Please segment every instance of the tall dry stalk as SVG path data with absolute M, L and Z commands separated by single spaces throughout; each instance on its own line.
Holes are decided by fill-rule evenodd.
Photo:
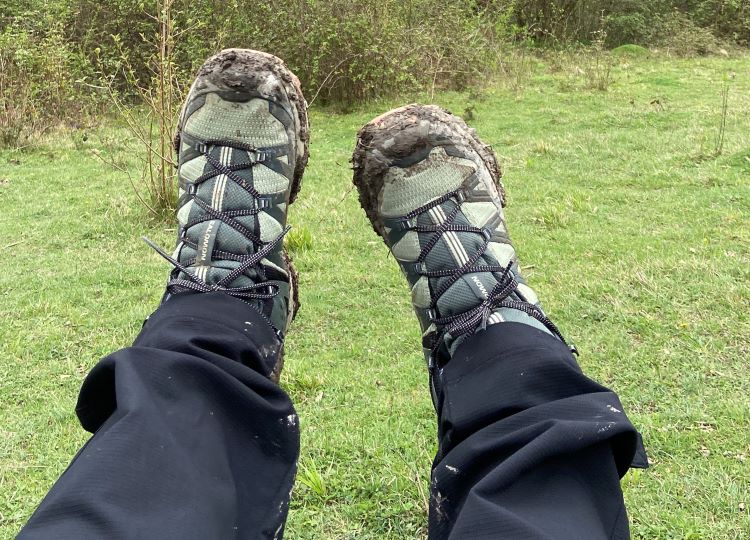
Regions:
M 714 155 L 718 156 L 722 154 L 724 149 L 727 121 L 728 111 L 729 83 L 727 79 L 722 86 L 721 97 L 722 102 L 721 107 L 721 112 L 718 131 L 715 144 Z
M 173 0 L 164 0 L 157 4 L 160 9 L 157 18 L 160 31 L 158 62 L 156 68 L 156 77 L 158 82 L 156 88 L 156 97 L 151 99 L 151 109 L 158 114 L 157 127 L 158 132 L 157 137 L 160 152 L 155 167 L 152 159 L 150 163 L 149 175 L 154 189 L 162 203 L 159 207 L 174 208 L 176 201 L 176 192 L 174 185 L 176 170 L 176 164 L 172 157 L 171 142 L 177 119 L 177 109 L 181 96 L 176 95 L 181 93 L 175 70 L 175 63 L 173 57 L 175 34 L 172 14 Z M 154 152 L 148 154 L 153 158 Z
M 148 63 L 149 81 L 140 81 L 127 53 L 116 38 L 115 43 L 120 52 L 122 73 L 131 93 L 143 104 L 143 108 L 134 108 L 125 102 L 114 86 L 115 76 L 110 76 L 109 89 L 111 100 L 135 141 L 141 173 L 139 177 L 134 176 L 128 167 L 111 156 L 105 161 L 127 175 L 139 201 L 157 218 L 163 218 L 172 213 L 176 205 L 176 162 L 173 155 L 172 143 L 183 92 L 174 56 L 175 42 L 181 33 L 176 31 L 174 20 L 174 0 L 156 0 L 156 15 L 148 14 L 156 22 L 157 30 L 152 38 L 144 37 L 154 52 Z

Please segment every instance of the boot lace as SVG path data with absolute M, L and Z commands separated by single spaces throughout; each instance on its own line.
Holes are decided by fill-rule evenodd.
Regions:
M 287 226 L 279 235 L 269 242 L 263 242 L 259 236 L 240 222 L 237 218 L 256 215 L 268 206 L 268 200 L 245 179 L 238 175 L 237 171 L 250 168 L 276 155 L 276 149 L 260 149 L 240 142 L 221 140 L 209 140 L 195 144 L 195 149 L 202 153 L 212 168 L 193 182 L 183 184 L 187 198 L 203 210 L 202 214 L 186 223 L 182 228 L 181 241 L 194 248 L 198 248 L 186 238 L 185 231 L 198 223 L 213 220 L 218 220 L 228 225 L 244 236 L 253 246 L 253 253 L 249 255 L 238 255 L 230 252 L 214 249 L 211 255 L 211 260 L 231 260 L 240 263 L 235 269 L 214 284 L 208 284 L 187 267 L 195 263 L 195 258 L 182 263 L 175 259 L 145 236 L 143 240 L 179 272 L 174 272 L 167 284 L 167 292 L 172 295 L 187 291 L 200 292 L 210 292 L 219 291 L 245 301 L 271 299 L 279 293 L 279 287 L 266 281 L 265 268 L 259 263 L 277 248 L 291 227 Z M 200 184 L 220 175 L 224 175 L 253 197 L 254 207 L 238 210 L 217 210 L 197 197 L 197 188 Z M 211 149 L 217 146 L 230 147 L 248 152 L 249 160 L 229 165 L 225 165 L 211 155 Z M 252 285 L 237 287 L 230 286 L 233 281 L 250 269 L 254 269 L 259 277 L 258 281 Z
M 416 262 L 416 274 L 429 278 L 447 278 L 434 292 L 429 310 L 430 320 L 438 328 L 431 340 L 431 358 L 435 360 L 447 334 L 454 338 L 473 333 L 486 327 L 489 318 L 497 308 L 510 308 L 522 311 L 540 322 L 575 353 L 577 352 L 574 346 L 569 345 L 557 327 L 540 308 L 526 300 L 517 288 L 519 283 L 511 269 L 512 261 L 506 266 L 477 263 L 483 257 L 491 241 L 492 231 L 469 225 L 462 225 L 455 222 L 465 198 L 463 190 L 459 188 L 440 197 L 408 213 L 402 218 L 409 222 L 425 212 L 451 199 L 455 199 L 456 205 L 443 222 L 435 225 L 412 225 L 407 229 L 419 233 L 433 233 L 418 255 Z M 492 272 L 498 282 L 487 294 L 487 298 L 473 308 L 459 314 L 437 317 L 437 300 L 453 285 L 467 273 Z M 478 234 L 482 236 L 484 245 L 478 250 L 462 265 L 454 269 L 428 271 L 425 267 L 425 259 L 444 234 L 449 231 Z M 511 298 L 513 294 L 520 299 Z

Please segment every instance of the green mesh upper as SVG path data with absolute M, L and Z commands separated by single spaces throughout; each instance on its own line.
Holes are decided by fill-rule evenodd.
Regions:
M 507 236 L 503 211 L 499 198 L 490 198 L 493 182 L 486 170 L 478 166 L 474 160 L 448 155 L 442 147 L 435 147 L 424 160 L 406 167 L 390 167 L 386 173 L 383 187 L 379 200 L 378 212 L 384 218 L 396 218 L 407 214 L 466 184 L 473 175 L 479 179 L 468 198 L 463 202 L 453 224 L 485 228 L 492 224 L 494 231 L 502 233 L 503 238 L 493 238 L 477 264 L 512 266 L 512 270 L 520 283 L 518 289 L 528 302 L 538 304 L 538 297 L 522 280 L 513 247 Z M 425 332 L 433 330 L 430 321 L 419 309 L 427 309 L 435 299 L 438 315 L 442 317 L 464 313 L 481 303 L 498 282 L 497 276 L 489 272 L 466 273 L 436 299 L 434 295 L 448 278 L 420 277 L 407 272 L 412 288 L 412 299 Z M 469 258 L 484 247 L 484 239 L 476 233 L 449 231 L 442 234 L 424 260 L 426 271 L 453 270 L 467 262 Z M 410 231 L 390 247 L 395 258 L 401 263 L 413 263 L 426 243 L 435 234 Z M 522 311 L 508 308 L 495 309 L 486 323 L 493 324 L 508 320 L 526 323 L 548 332 L 543 324 Z M 459 203 L 451 199 L 417 216 L 417 225 L 440 225 Z M 450 348 L 455 349 L 459 341 L 450 341 Z
M 212 158 L 227 166 L 247 162 L 258 157 L 254 152 L 231 146 L 236 143 L 257 148 L 286 148 L 285 155 L 276 158 L 282 165 L 289 165 L 289 156 L 295 156 L 294 143 L 283 123 L 271 114 L 268 100 L 256 98 L 238 102 L 224 100 L 218 94 L 210 93 L 205 96 L 205 102 L 188 116 L 183 123 L 178 174 L 181 182 L 180 195 L 182 203 L 178 210 L 178 219 L 182 234 L 173 256 L 193 274 L 209 285 L 216 283 L 240 265 L 240 261 L 228 260 L 226 253 L 241 257 L 253 254 L 258 248 L 239 230 L 219 219 L 200 221 L 206 214 L 205 210 L 186 195 L 186 190 L 194 190 L 194 197 L 216 210 L 226 212 L 256 207 L 256 198 L 224 173 L 196 184 L 200 177 L 214 169 L 205 155 L 197 155 L 194 150 L 196 142 L 225 141 L 227 144 L 211 144 L 206 150 Z M 256 215 L 233 218 L 264 243 L 271 242 L 282 233 L 286 224 L 286 206 L 288 202 L 291 179 L 273 166 L 269 160 L 233 172 L 264 196 L 272 196 L 277 203 L 273 209 L 263 209 Z M 282 293 L 288 294 L 288 271 L 281 257 L 281 245 L 263 261 L 260 267 L 248 269 L 231 283 L 228 287 L 245 287 L 260 281 L 269 281 L 280 287 Z M 283 304 L 274 308 L 271 318 L 275 326 L 283 327 L 289 298 Z

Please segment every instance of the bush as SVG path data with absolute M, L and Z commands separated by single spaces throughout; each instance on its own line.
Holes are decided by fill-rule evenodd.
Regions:
M 546 45 L 564 45 L 574 42 L 589 44 L 596 31 L 605 31 L 608 37 L 607 46 L 614 47 L 628 43 L 647 45 L 663 42 L 669 38 L 669 32 L 677 31 L 681 39 L 685 39 L 682 30 L 687 21 L 703 35 L 707 32 L 721 39 L 726 39 L 745 45 L 750 43 L 750 11 L 745 0 L 655 0 L 574 0 L 520 0 L 515 3 L 513 14 L 514 22 L 531 31 L 535 40 Z M 679 27 L 674 27 L 675 9 L 679 13 L 683 24 Z
M 509 18 L 516 0 L 447 0 L 441 3 L 430 0 L 313 0 L 287 1 L 265 0 L 231 0 L 224 2 L 209 0 L 175 0 L 173 10 L 176 28 L 179 33 L 173 56 L 181 73 L 189 77 L 209 54 L 226 47 L 244 47 L 264 50 L 282 57 L 300 78 L 309 100 L 317 94 L 319 101 L 349 104 L 405 91 L 462 87 L 485 77 L 495 66 L 498 40 L 508 36 Z M 106 75 L 120 74 L 114 81 L 118 92 L 128 92 L 130 75 L 143 83 L 150 78 L 149 63 L 152 52 L 145 36 L 153 35 L 156 23 L 153 17 L 156 1 L 130 0 L 55 0 L 41 5 L 41 0 L 23 0 L 13 10 L 16 15 L 48 4 L 65 26 L 68 42 L 79 57 Z M 124 64 L 132 73 L 127 77 L 121 75 Z
M 495 24 L 507 13 L 505 2 L 495 0 L 482 5 L 461 0 L 450 0 L 440 3 L 427 0 L 393 1 L 344 0 L 289 2 L 235 0 L 214 7 L 215 20 L 226 21 L 214 47 L 239 46 L 265 50 L 281 57 L 300 78 L 309 100 L 316 96 L 318 101 L 349 104 L 409 90 L 440 88 L 459 88 L 484 76 L 493 66 L 492 44 L 497 37 Z M 232 14 L 252 11 L 254 21 L 273 21 L 268 24 L 254 24 Z
M 17 147 L 26 145 L 33 136 L 42 134 L 63 121 L 71 125 L 78 123 L 98 100 L 91 97 L 87 81 L 92 80 L 93 70 L 77 52 L 66 36 L 65 17 L 55 10 L 28 9 L 8 18 L 0 28 L 0 147 Z
M 61 28 L 53 27 L 48 34 L 40 39 L 27 31 L 14 26 L 5 28 L 0 35 L 0 147 L 16 147 L 25 145 L 32 136 L 43 133 L 64 119 L 71 123 L 82 114 L 85 100 L 80 98 L 81 91 L 72 75 L 77 71 L 71 67 L 76 59 L 63 39 Z
M 689 4 L 690 9 L 684 12 L 698 27 L 709 29 L 717 37 L 730 40 L 740 45 L 750 45 L 750 8 L 746 0 L 700 0 Z
M 706 55 L 715 52 L 720 48 L 717 38 L 708 29 L 700 27 L 686 15 L 678 11 L 674 11 L 664 18 L 660 24 L 658 36 L 654 44 L 665 49 L 668 53 L 680 56 Z

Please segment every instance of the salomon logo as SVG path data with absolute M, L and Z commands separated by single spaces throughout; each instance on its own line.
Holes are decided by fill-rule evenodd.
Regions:
M 215 222 L 211 221 L 208 225 L 204 235 L 203 241 L 201 247 L 201 262 L 206 262 L 207 260 L 209 244 L 213 227 Z
M 488 296 L 488 292 L 484 285 L 481 282 L 476 276 L 471 276 L 472 281 L 474 282 L 484 298 L 486 299 Z

